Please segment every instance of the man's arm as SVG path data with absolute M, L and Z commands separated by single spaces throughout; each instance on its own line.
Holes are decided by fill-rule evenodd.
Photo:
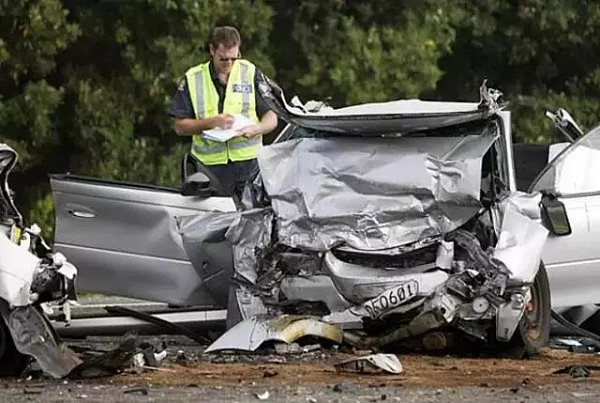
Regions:
M 204 130 L 212 129 L 218 127 L 223 129 L 227 129 L 231 127 L 234 121 L 234 117 L 232 115 L 223 113 L 225 114 L 220 114 L 212 118 L 204 119 L 182 118 L 173 118 L 174 129 L 177 135 L 182 136 L 187 136 L 199 133 Z
M 240 133 L 247 138 L 251 138 L 259 135 L 263 135 L 268 133 L 274 130 L 277 126 L 277 115 L 273 111 L 269 110 L 262 117 L 259 123 L 255 125 L 246 126 L 240 130 Z
M 217 127 L 224 128 L 230 128 L 233 123 L 234 117 L 228 114 L 220 114 L 212 118 L 206 119 L 196 119 L 189 93 L 186 80 L 182 79 L 176 92 L 173 98 L 172 103 L 167 112 L 173 119 L 173 126 L 177 135 L 182 136 L 187 136 L 195 134 L 205 130 Z

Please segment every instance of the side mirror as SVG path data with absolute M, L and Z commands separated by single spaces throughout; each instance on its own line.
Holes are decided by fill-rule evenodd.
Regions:
M 565 236 L 571 234 L 572 231 L 565 207 L 563 203 L 557 199 L 555 195 L 551 194 L 544 194 L 540 202 L 542 222 L 551 233 L 557 236 Z
M 184 196 L 189 196 L 208 197 L 211 195 L 210 180 L 206 174 L 202 172 L 196 172 L 186 177 L 182 187 L 181 194 Z

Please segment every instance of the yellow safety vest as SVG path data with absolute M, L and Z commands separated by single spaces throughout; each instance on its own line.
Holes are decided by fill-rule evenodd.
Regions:
M 193 135 L 191 153 L 206 165 L 226 164 L 228 160 L 235 161 L 244 161 L 256 158 L 258 151 L 262 145 L 262 135 L 249 139 L 242 136 L 232 138 L 225 143 L 204 139 L 199 132 Z M 235 60 L 226 85 L 223 113 L 228 113 L 232 115 L 241 114 L 255 122 L 259 122 L 256 111 L 254 80 L 255 66 L 247 60 Z M 219 96 L 210 76 L 209 62 L 190 68 L 186 73 L 187 83 L 195 115 L 199 119 L 207 119 L 219 114 L 218 108 Z

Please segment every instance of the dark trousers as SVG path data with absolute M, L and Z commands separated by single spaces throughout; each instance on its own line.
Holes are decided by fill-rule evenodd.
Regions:
M 219 180 L 223 188 L 227 194 L 236 194 L 240 199 L 244 188 L 247 181 L 252 181 L 258 172 L 258 164 L 255 158 L 251 160 L 234 162 L 229 160 L 227 164 L 211 165 L 206 166 Z

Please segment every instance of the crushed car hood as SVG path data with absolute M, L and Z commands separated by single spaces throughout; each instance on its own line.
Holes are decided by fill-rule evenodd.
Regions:
M 374 250 L 390 248 L 452 231 L 474 216 L 480 209 L 481 164 L 483 156 L 498 136 L 496 126 L 488 125 L 480 134 L 458 137 L 402 137 L 390 139 L 374 137 L 354 138 L 350 137 L 300 138 L 265 147 L 259 152 L 258 160 L 262 179 L 278 221 L 277 230 L 279 241 L 289 246 L 321 251 L 345 244 L 359 250 Z

